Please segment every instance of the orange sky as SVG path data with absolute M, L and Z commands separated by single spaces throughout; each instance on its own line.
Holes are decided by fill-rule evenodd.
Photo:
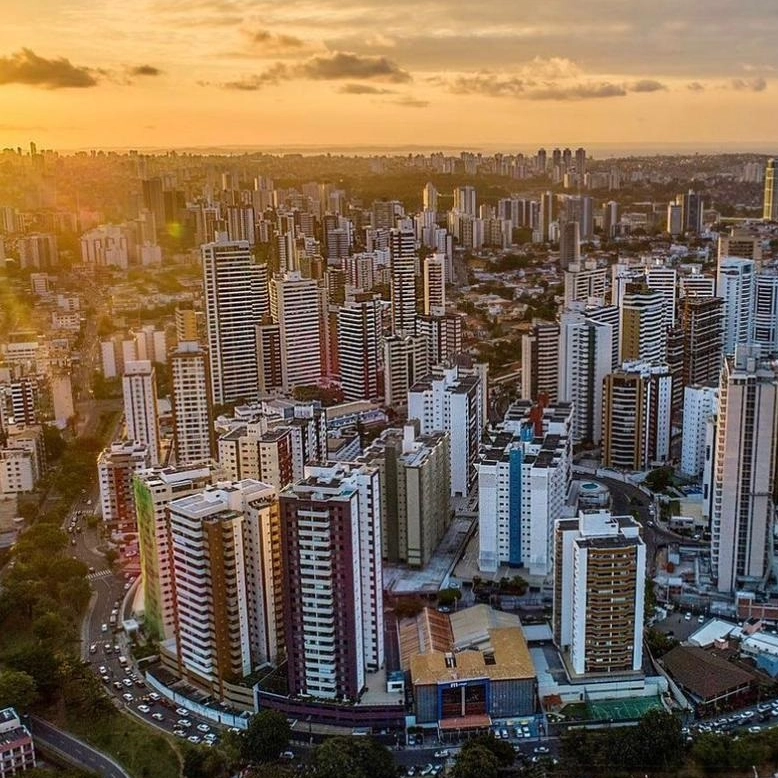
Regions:
M 423 145 L 504 146 L 506 151 L 524 150 L 538 143 L 754 143 L 775 141 L 778 124 L 778 17 L 775 0 L 706 0 L 706 4 L 662 0 L 640 3 L 623 0 L 492 0 L 487 4 L 457 1 L 289 0 L 285 3 L 259 0 L 0 0 L 4 7 L 0 32 L 0 146 L 24 145 L 33 138 L 40 147 L 171 147 L 217 145 L 285 146 Z

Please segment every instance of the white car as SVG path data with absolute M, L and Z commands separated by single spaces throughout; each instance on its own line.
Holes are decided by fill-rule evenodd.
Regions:
M 103 633 L 107 633 L 108 631 L 108 627 L 107 623 L 102 623 L 101 628 L 101 632 Z
M 192 722 L 190 720 L 186 719 L 180 719 L 176 722 L 178 727 L 187 729 L 191 727 L 192 726 Z
M 181 707 L 179 707 L 175 709 L 175 713 L 180 716 L 182 717 L 186 717 L 191 714 L 190 713 L 188 709 Z
M 133 701 L 134 699 L 133 695 L 128 693 L 123 693 L 122 698 L 128 703 Z
M 199 723 L 196 728 L 199 732 L 206 733 L 210 731 L 210 726 L 204 723 Z
M 451 755 L 450 754 L 449 750 L 445 749 L 441 749 L 443 750 L 439 750 L 434 753 L 435 758 L 447 758 Z
M 196 735 L 192 735 L 188 737 L 187 738 L 188 742 L 195 744 L 199 744 L 201 741 L 200 737 Z
M 144 704 L 140 704 L 137 708 L 139 712 L 146 714 L 150 713 L 150 709 L 151 710 L 149 706 Z
M 156 712 L 152 714 L 152 718 L 158 721 L 162 721 L 164 720 L 164 716 L 161 712 Z

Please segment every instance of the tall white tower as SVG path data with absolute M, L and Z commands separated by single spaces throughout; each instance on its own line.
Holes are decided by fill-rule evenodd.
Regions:
M 197 342 L 184 341 L 179 343 L 178 350 L 170 356 L 172 379 L 175 451 L 177 465 L 211 460 L 214 453 L 214 434 L 210 396 L 211 388 L 209 379 L 207 354 Z
M 158 419 L 157 394 L 155 371 L 151 362 L 147 360 L 126 362 L 123 377 L 123 387 L 124 409 L 128 439 L 148 445 L 149 461 L 152 466 L 160 465 L 160 433 Z
M 717 296 L 724 300 L 724 355 L 733 355 L 737 345 L 749 343 L 752 331 L 756 263 L 752 260 L 733 257 L 725 257 L 719 263 L 717 282 Z
M 259 383 L 255 326 L 261 323 L 261 300 L 266 298 L 261 288 L 259 267 L 254 261 L 248 242 L 234 242 L 221 241 L 201 246 L 202 255 L 206 320 L 213 401 L 218 405 L 240 399 L 252 399 L 256 397 Z

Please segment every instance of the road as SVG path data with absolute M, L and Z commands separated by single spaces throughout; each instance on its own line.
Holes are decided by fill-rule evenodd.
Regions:
M 93 772 L 105 778 L 130 778 L 129 774 L 122 769 L 117 763 L 73 736 L 62 731 L 45 721 L 35 716 L 30 716 L 30 727 L 36 743 L 47 746 L 56 753 L 88 770 Z

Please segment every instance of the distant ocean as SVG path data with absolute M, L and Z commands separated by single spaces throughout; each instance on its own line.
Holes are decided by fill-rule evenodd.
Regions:
M 524 141 L 517 143 L 491 143 L 467 145 L 428 146 L 423 144 L 394 146 L 376 145 L 351 145 L 345 146 L 301 145 L 277 146 L 223 145 L 184 147 L 174 146 L 132 147 L 135 151 L 152 154 L 162 154 L 174 150 L 180 153 L 207 154 L 245 154 L 256 153 L 318 155 L 325 154 L 352 156 L 363 156 L 425 154 L 440 152 L 454 157 L 463 151 L 488 155 L 496 153 L 511 154 L 523 153 L 527 156 L 533 156 L 541 146 L 549 152 L 556 147 L 562 148 L 568 146 L 573 149 L 582 146 L 590 157 L 597 159 L 654 156 L 741 154 L 778 155 L 778 141 L 746 142 L 696 143 L 689 142 L 667 143 L 637 142 L 605 143 L 568 140 L 559 142 L 549 141 L 534 143 Z M 130 148 L 107 148 L 103 151 L 128 152 Z M 89 151 L 90 149 L 63 149 L 63 151 Z

